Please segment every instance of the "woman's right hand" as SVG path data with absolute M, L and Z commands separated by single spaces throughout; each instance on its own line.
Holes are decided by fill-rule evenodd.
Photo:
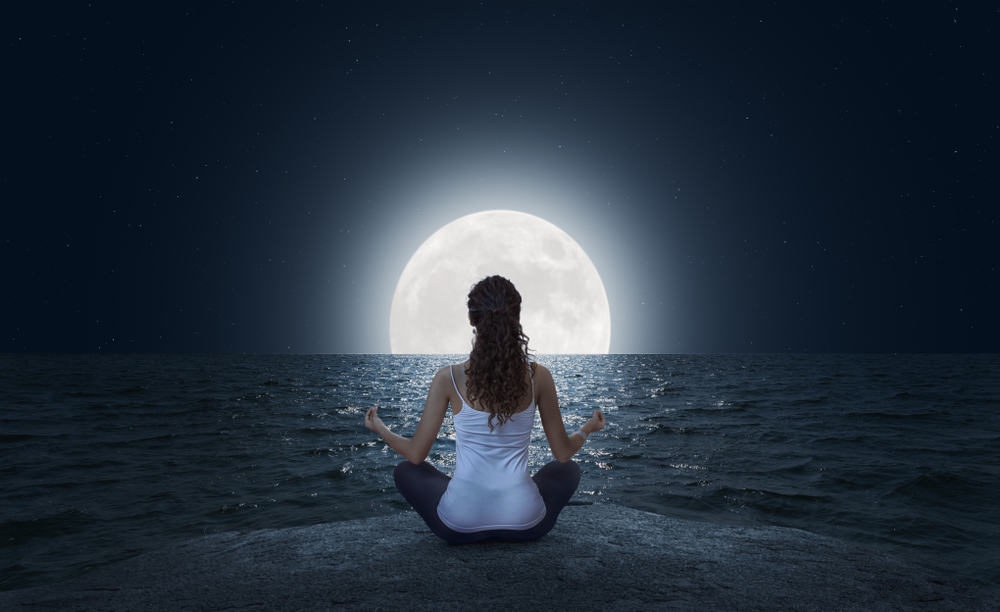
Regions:
M 605 429 L 606 421 L 604 415 L 600 410 L 594 410 L 593 415 L 581 429 L 588 435 L 601 430 Z

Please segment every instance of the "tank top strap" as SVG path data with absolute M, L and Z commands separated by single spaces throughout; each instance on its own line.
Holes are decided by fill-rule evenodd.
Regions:
M 531 384 L 532 393 L 531 397 L 533 402 L 534 400 L 533 375 L 534 370 L 533 365 L 535 365 L 531 362 L 529 362 L 529 376 Z
M 453 386 L 460 398 L 462 398 L 464 404 L 464 398 L 459 391 L 454 377 L 453 369 L 453 365 L 449 365 L 449 370 L 453 384 Z

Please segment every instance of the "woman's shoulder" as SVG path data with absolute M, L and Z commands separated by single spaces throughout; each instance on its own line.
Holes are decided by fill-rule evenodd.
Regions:
M 552 378 L 549 370 L 542 364 L 538 362 L 531 362 L 531 367 L 533 376 L 537 381 L 539 376 L 550 379 Z
M 447 381 L 450 386 L 453 380 L 460 380 L 464 379 L 465 373 L 464 367 L 465 363 L 463 362 L 444 366 L 437 370 L 434 377 L 437 380 Z
M 461 364 L 449 364 L 451 365 L 446 365 L 437 370 L 435 374 L 435 378 L 443 377 L 449 379 L 455 375 L 461 368 Z

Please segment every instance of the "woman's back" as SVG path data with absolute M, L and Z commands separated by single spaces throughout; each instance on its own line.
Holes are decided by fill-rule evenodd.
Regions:
M 490 413 L 473 409 L 469 406 L 455 381 L 454 368 L 452 368 L 452 380 L 456 393 L 462 398 L 460 410 L 452 412 L 456 433 L 456 465 L 454 475 L 438 506 L 438 515 L 448 527 L 458 532 L 467 533 L 491 529 L 527 529 L 541 521 L 545 515 L 545 505 L 528 471 L 528 458 L 531 433 L 536 412 L 533 392 L 527 409 L 515 413 L 502 425 L 490 427 Z

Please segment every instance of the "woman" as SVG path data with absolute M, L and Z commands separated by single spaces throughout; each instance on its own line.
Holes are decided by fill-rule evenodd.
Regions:
M 467 362 L 440 369 L 434 377 L 418 427 L 411 440 L 393 433 L 378 417 L 376 407 L 369 408 L 364 425 L 379 434 L 396 451 L 408 460 L 397 465 L 394 474 L 396 487 L 436 535 L 451 543 L 473 542 L 493 538 L 528 540 L 540 538 L 552 529 L 559 514 L 579 485 L 580 469 L 571 459 L 584 444 L 588 435 L 605 427 L 604 415 L 597 409 L 582 429 L 568 436 L 560 413 L 554 381 L 546 367 L 529 361 L 527 341 L 519 322 L 521 296 L 510 281 L 497 275 L 478 281 L 468 295 L 469 320 L 475 331 L 472 351 Z M 440 429 L 450 404 L 456 432 L 456 466 L 453 479 L 443 474 L 425 460 Z M 555 461 L 549 462 L 532 477 L 528 473 L 528 448 L 536 406 Z

